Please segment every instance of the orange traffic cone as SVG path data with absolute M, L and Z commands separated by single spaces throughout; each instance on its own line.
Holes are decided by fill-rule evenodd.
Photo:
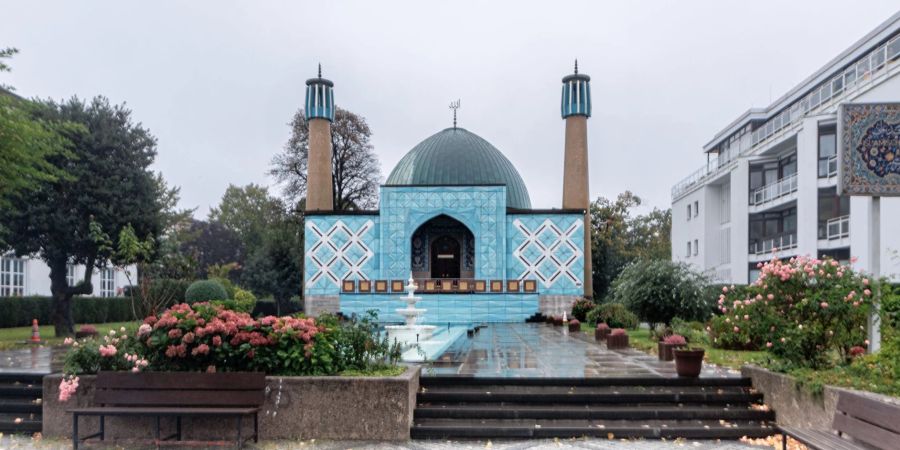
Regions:
M 40 331 L 37 319 L 33 319 L 32 326 L 32 331 L 31 342 L 41 342 Z

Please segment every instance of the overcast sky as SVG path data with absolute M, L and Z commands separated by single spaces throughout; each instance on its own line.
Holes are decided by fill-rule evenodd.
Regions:
M 335 82 L 336 104 L 366 117 L 373 131 L 373 141 L 385 178 L 398 160 L 418 142 L 451 124 L 450 101 L 460 98 L 459 124 L 493 143 L 515 164 L 527 184 L 534 208 L 560 207 L 564 124 L 559 115 L 560 78 L 570 73 L 576 56 L 582 73 L 592 75 L 593 116 L 589 121 L 591 196 L 613 196 L 628 188 L 652 206 L 670 207 L 670 187 L 705 162 L 701 146 L 748 108 L 766 106 L 896 12 L 897 0 L 837 1 L 714 1 L 396 2 L 375 1 L 253 2 L 207 1 L 203 2 L 41 1 L 5 1 L 0 19 L 0 47 L 15 46 L 22 52 L 11 61 L 13 73 L 0 75 L 0 83 L 13 85 L 20 95 L 58 98 L 103 94 L 116 103 L 127 102 L 135 117 L 159 139 L 156 167 L 172 185 L 180 186 L 182 207 L 196 207 L 199 218 L 217 203 L 228 184 L 274 183 L 266 174 L 271 157 L 287 142 L 289 117 L 303 103 L 304 83 L 322 62 L 325 76 Z

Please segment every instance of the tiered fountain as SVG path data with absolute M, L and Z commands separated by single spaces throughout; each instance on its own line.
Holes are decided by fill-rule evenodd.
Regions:
M 416 322 L 427 310 L 415 307 L 416 303 L 422 298 L 414 295 L 415 289 L 417 288 L 411 274 L 408 283 L 405 288 L 407 295 L 401 298 L 407 303 L 407 307 L 394 310 L 400 315 L 404 317 L 405 321 L 405 325 L 391 325 L 385 326 L 389 342 L 393 343 L 395 341 L 406 347 L 424 341 L 430 340 L 437 326 L 425 325 L 417 325 Z

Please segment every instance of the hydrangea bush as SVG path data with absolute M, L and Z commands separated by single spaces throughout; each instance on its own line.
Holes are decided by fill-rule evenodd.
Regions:
M 760 276 L 755 282 L 745 288 L 723 287 L 718 300 L 720 315 L 712 320 L 709 329 L 714 345 L 721 348 L 754 350 L 766 349 L 787 366 L 818 368 L 829 366 L 836 358 L 849 362 L 851 347 L 866 346 L 866 322 L 873 299 L 874 281 L 831 258 L 820 259 L 800 256 L 785 261 L 775 258 L 768 262 L 759 264 Z

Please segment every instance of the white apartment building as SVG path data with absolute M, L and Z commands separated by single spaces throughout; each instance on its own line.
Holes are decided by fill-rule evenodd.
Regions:
M 773 248 L 781 258 L 799 255 L 832 256 L 844 262 L 855 256 L 857 269 L 870 270 L 869 241 L 870 197 L 845 197 L 837 195 L 836 123 L 838 105 L 849 102 L 900 102 L 900 16 L 898 12 L 786 94 L 766 108 L 750 109 L 717 134 L 703 149 L 708 162 L 672 188 L 672 260 L 687 262 L 721 282 L 743 284 L 754 281 L 758 275 L 756 264 L 773 258 Z M 881 202 L 881 273 L 900 281 L 900 198 L 883 198 Z
M 37 296 L 50 296 L 50 268 L 43 260 L 35 258 L 19 258 L 12 254 L 0 255 L 0 297 Z M 109 297 L 122 296 L 124 288 L 129 285 L 125 273 L 111 268 L 105 268 L 101 270 L 95 268 L 92 277 L 93 292 L 90 296 L 103 297 Z M 68 265 L 67 280 L 70 286 L 84 279 L 85 265 Z M 136 268 L 131 267 L 132 278 Z

